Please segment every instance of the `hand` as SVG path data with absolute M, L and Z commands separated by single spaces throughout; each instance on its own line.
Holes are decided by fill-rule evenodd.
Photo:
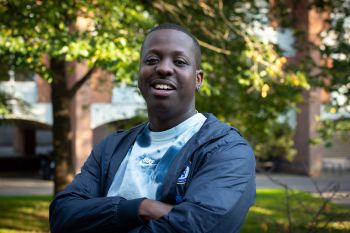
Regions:
M 139 216 L 144 220 L 156 220 L 166 215 L 172 210 L 173 206 L 173 205 L 168 204 L 153 200 L 149 199 L 144 199 L 141 203 L 139 209 Z

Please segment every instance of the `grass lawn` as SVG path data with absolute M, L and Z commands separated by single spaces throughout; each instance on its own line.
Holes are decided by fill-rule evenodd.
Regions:
M 255 205 L 251 208 L 241 231 L 241 233 L 256 233 L 269 232 L 274 233 L 291 232 L 295 233 L 322 232 L 330 232 L 341 233 L 350 232 L 350 208 L 331 203 L 327 203 L 323 209 L 322 214 L 317 214 L 319 210 L 324 202 L 319 198 L 317 198 L 308 193 L 294 190 L 289 190 L 290 222 L 293 224 L 289 224 L 285 190 L 281 189 L 259 189 L 257 192 L 257 197 Z M 316 217 L 318 220 L 314 221 Z
M 291 208 L 290 213 L 290 218 L 292 222 L 292 233 L 317 232 L 350 232 L 350 208 L 348 208 L 332 204 L 327 204 L 324 210 L 324 214 L 320 214 L 318 224 L 312 224 L 313 219 L 322 203 L 319 198 L 312 197 L 310 194 L 296 191 L 292 191 L 290 197 Z M 50 196 L 27 196 L 23 197 L 0 197 L 0 233 L 49 232 L 48 215 L 48 207 L 52 197 Z M 288 232 L 288 222 L 287 217 L 285 191 L 280 189 L 261 189 L 257 191 L 257 197 L 256 204 L 251 208 L 241 233 L 252 233 L 269 232 L 273 233 L 284 232 Z M 319 231 L 309 231 L 313 227 Z
M 50 201 L 52 200 L 52 196 L 23 196 L 19 197 L 0 197 L 0 233 L 8 233 L 49 232 L 48 213 L 48 209 Z

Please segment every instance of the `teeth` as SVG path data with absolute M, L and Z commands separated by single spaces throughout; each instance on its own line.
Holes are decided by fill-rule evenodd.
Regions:
M 171 86 L 164 84 L 156 84 L 155 87 L 157 89 L 168 90 L 172 89 Z

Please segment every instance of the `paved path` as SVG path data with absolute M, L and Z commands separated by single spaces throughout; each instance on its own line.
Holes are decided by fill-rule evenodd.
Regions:
M 267 175 L 261 174 L 257 174 L 256 182 L 258 188 L 280 188 L 279 182 L 288 185 L 290 188 L 303 190 L 309 192 L 315 192 L 319 189 L 325 191 L 335 185 L 339 186 L 337 187 L 340 191 L 345 191 L 350 192 L 350 173 L 345 173 L 338 175 L 324 175 L 320 177 L 315 178 L 311 178 L 306 176 L 297 175 L 281 174 L 272 174 L 268 176 L 272 177 L 270 179 Z
M 309 192 L 317 193 L 317 189 L 321 190 L 326 195 L 332 192 L 332 188 L 337 188 L 337 194 L 335 198 L 336 202 L 350 206 L 350 172 L 338 175 L 325 175 L 314 179 L 304 176 L 280 174 L 272 174 L 270 178 L 263 174 L 257 174 L 257 188 L 279 188 L 283 187 L 277 183 L 282 183 L 288 185 L 290 188 L 303 190 Z M 37 178 L 0 177 L 0 196 L 15 195 L 28 195 L 51 194 L 53 193 L 53 182 L 41 180 Z
M 51 181 L 47 181 L 35 178 L 26 178 L 20 177 L 22 178 L 8 177 L 4 178 L 0 177 L 0 196 L 29 195 L 39 195 L 52 194 L 53 192 L 53 182 Z
M 332 199 L 337 203 L 345 205 L 350 207 L 350 173 L 342 173 L 344 174 L 332 175 L 324 175 L 320 177 L 315 178 L 311 178 L 306 176 L 293 175 L 281 174 L 272 174 L 268 176 L 261 174 L 257 174 L 256 183 L 257 181 L 257 188 L 282 188 L 282 185 L 287 185 L 289 188 L 302 190 L 313 193 L 318 194 L 321 192 L 326 197 L 335 194 L 335 195 Z

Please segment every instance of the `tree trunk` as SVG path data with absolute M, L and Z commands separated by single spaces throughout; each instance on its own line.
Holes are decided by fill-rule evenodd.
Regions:
M 53 73 L 53 80 L 51 84 L 52 94 L 53 122 L 53 146 L 55 162 L 56 166 L 55 171 L 54 190 L 55 194 L 61 191 L 71 182 L 75 175 L 73 149 L 73 132 L 71 126 L 69 106 L 71 98 L 68 94 L 66 61 L 55 59 L 50 59 L 50 68 Z

